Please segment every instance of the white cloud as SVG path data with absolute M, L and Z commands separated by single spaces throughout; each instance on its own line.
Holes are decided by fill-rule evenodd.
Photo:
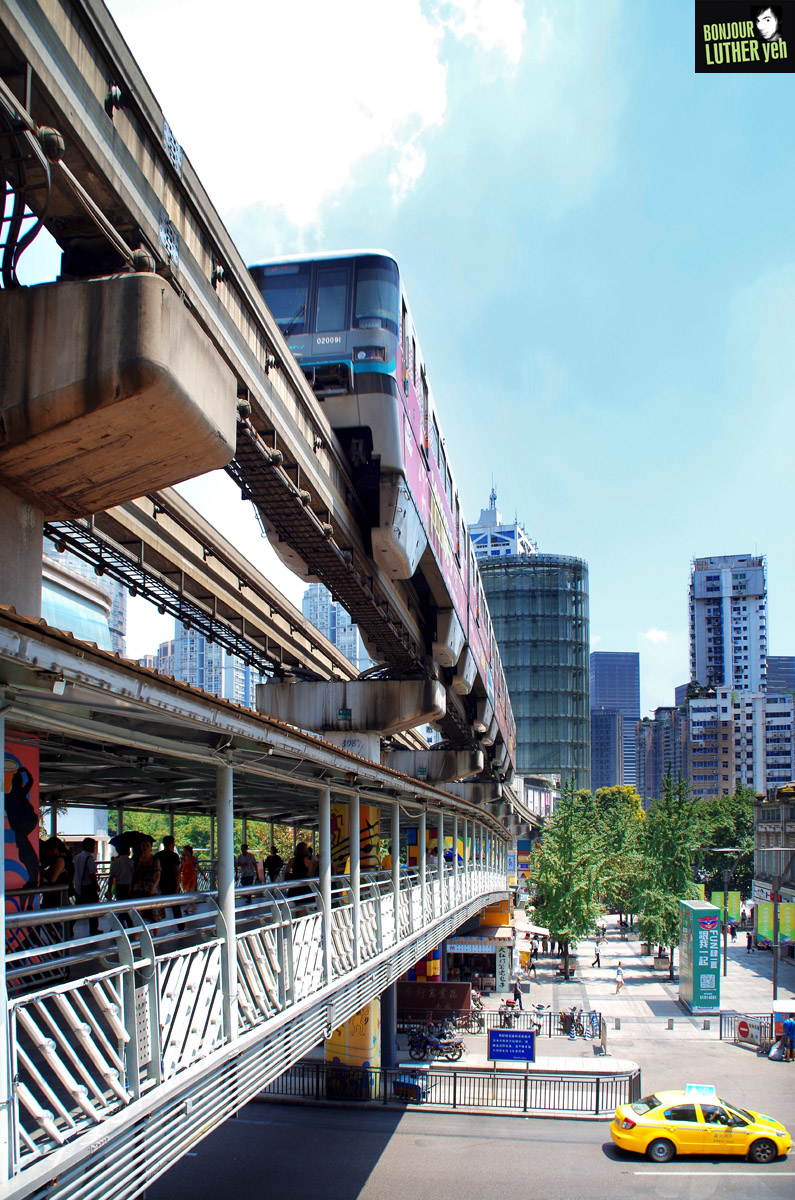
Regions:
M 515 68 L 522 54 L 524 19 L 520 0 L 458 0 L 424 9 L 421 0 L 401 0 L 400 6 L 363 0 L 339 0 L 333 6 L 319 0 L 295 0 L 289 5 L 252 6 L 247 0 L 225 0 L 222 20 L 215 0 L 109 0 L 109 5 L 177 137 L 219 211 L 229 217 L 254 205 L 280 210 L 297 227 L 315 224 L 325 206 L 345 190 L 361 162 L 386 158 L 388 183 L 398 204 L 421 178 L 427 161 L 422 136 L 444 124 L 447 106 L 447 66 L 444 54 L 445 32 L 474 44 L 480 52 L 499 52 Z
M 516 66 L 521 58 L 526 27 L 522 0 L 452 0 L 439 6 L 439 14 L 442 24 L 459 39 L 473 38 L 486 51 L 500 50 L 512 65 Z
M 654 628 L 651 628 L 641 635 L 649 642 L 656 643 L 666 642 L 670 636 L 666 631 Z

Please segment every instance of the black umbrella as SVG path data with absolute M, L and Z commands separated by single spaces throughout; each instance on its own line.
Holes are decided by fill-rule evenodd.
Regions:
M 142 840 L 152 836 L 143 832 L 134 830 L 126 830 L 109 839 L 111 845 L 116 849 L 118 853 L 124 853 L 132 847 L 134 857 L 138 857 Z

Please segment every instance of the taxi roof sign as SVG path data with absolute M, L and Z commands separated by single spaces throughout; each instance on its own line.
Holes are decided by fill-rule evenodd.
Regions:
M 716 1097 L 717 1094 L 714 1085 L 700 1084 L 695 1084 L 691 1083 L 686 1085 L 685 1094 L 689 1096 L 695 1096 Z

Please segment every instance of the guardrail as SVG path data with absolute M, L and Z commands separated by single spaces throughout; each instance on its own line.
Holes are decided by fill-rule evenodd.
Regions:
M 21 909 L 6 915 L 6 976 L 8 992 L 8 1055 L 14 1087 L 9 1134 L 13 1175 L 89 1131 L 94 1138 L 102 1123 L 183 1073 L 189 1086 L 191 1069 L 238 1039 L 268 1026 L 269 1020 L 294 1008 L 299 1011 L 350 975 L 361 981 L 363 971 L 383 972 L 384 954 L 405 955 L 413 938 L 425 937 L 434 920 L 503 888 L 505 878 L 488 869 L 474 869 L 453 879 L 445 870 L 428 870 L 425 899 L 416 873 L 401 873 L 397 896 L 391 874 L 380 872 L 362 875 L 357 938 L 350 878 L 332 878 L 330 911 L 325 913 L 319 882 L 313 879 L 237 890 L 235 951 L 228 948 L 225 920 L 215 894 L 203 892 L 55 909 Z M 99 923 L 97 934 L 88 933 L 90 919 Z M 331 951 L 327 970 L 323 948 L 328 942 Z
M 398 1013 L 397 1024 L 398 1032 L 405 1033 L 441 1022 L 450 1022 L 463 1032 L 470 1034 L 484 1033 L 490 1029 L 508 1028 L 520 1030 L 536 1030 L 541 1037 L 569 1037 L 571 1032 L 567 1022 L 570 1011 L 556 1012 L 549 1010 L 539 1012 L 529 1009 L 504 1014 L 492 1009 L 472 1009 L 468 1012 L 452 1010 L 404 1010 Z M 578 1010 L 578 1017 L 583 1027 L 582 1037 L 599 1038 L 602 1014 L 595 1010 Z
M 745 1041 L 758 1045 L 761 1053 L 769 1051 L 774 1038 L 773 1017 L 771 1013 L 756 1014 L 720 1011 L 720 1040 Z M 759 1041 L 749 1038 L 740 1038 L 738 1031 L 738 1024 L 743 1021 L 758 1023 L 759 1035 Z
M 570 1113 L 593 1116 L 608 1116 L 620 1105 L 633 1102 L 641 1096 L 641 1069 L 614 1074 L 586 1071 L 581 1073 L 517 1071 L 462 1070 L 458 1068 L 436 1072 L 420 1065 L 402 1066 L 393 1069 L 355 1068 L 317 1062 L 297 1064 L 266 1087 L 261 1094 L 273 1098 L 300 1098 L 312 1101 L 362 1101 L 376 1103 L 428 1103 L 453 1109 L 502 1110 L 517 1113 Z

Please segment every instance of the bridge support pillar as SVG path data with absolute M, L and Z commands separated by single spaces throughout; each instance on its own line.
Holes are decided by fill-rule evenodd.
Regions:
M 218 901 L 226 930 L 226 935 L 222 950 L 222 979 L 224 1030 L 227 1042 L 237 1038 L 237 976 L 235 888 L 234 826 L 233 803 L 233 768 L 228 760 L 216 770 L 217 791 L 216 804 L 218 849 L 217 872 Z
M 0 589 L 0 603 L 14 607 L 19 614 L 32 617 L 41 617 L 43 526 L 42 511 L 26 500 L 0 485 L 0 561 L 3 565 Z
M 401 938 L 400 917 L 400 811 L 399 806 L 397 802 L 391 804 L 391 862 L 392 886 L 395 909 L 395 933 L 396 941 Z
M 381 1066 L 386 1069 L 393 1069 L 397 1064 L 397 1052 L 396 1048 L 397 1032 L 397 986 L 394 982 L 381 994 Z
M 454 899 L 456 904 L 460 902 L 459 883 L 459 863 L 458 859 L 459 827 L 459 819 L 456 812 L 453 817 L 453 887 Z

